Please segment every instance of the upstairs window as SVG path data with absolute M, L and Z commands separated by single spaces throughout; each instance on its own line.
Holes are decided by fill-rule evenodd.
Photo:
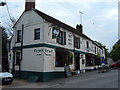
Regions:
M 102 50 L 102 55 L 103 53 L 103 48 Z
M 66 32 L 60 31 L 59 30 L 59 35 L 57 37 L 57 43 L 61 44 L 62 45 L 66 45 Z
M 95 48 L 95 55 L 96 53 L 96 46 Z
M 89 42 L 87 40 L 86 45 L 87 43 L 87 48 L 89 48 Z
M 39 40 L 40 38 L 40 28 L 36 29 L 34 31 L 34 40 Z
M 101 50 L 99 48 L 99 54 L 101 54 Z
M 80 49 L 80 38 L 75 36 L 74 37 L 74 47 L 78 49 Z
M 98 47 L 97 50 L 97 55 L 99 52 L 98 51 Z
M 17 33 L 17 42 L 21 42 L 21 30 L 18 30 Z

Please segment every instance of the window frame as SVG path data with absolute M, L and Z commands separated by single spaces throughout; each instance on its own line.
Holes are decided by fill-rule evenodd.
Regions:
M 86 41 L 86 47 L 89 48 L 89 41 Z
M 78 49 L 80 49 L 80 37 L 78 37 L 74 36 L 74 47 Z
M 95 55 L 96 53 L 96 46 L 94 47 L 95 51 Z
M 66 32 L 64 31 L 59 30 L 59 36 L 58 34 L 56 41 L 57 39 L 57 43 L 62 45 L 66 45 Z
M 36 28 L 35 30 L 34 28 L 34 40 L 40 40 L 40 28 Z
M 21 30 L 17 30 L 17 38 L 16 43 L 20 43 L 22 38 L 22 31 Z
M 60 55 L 64 55 L 60 53 L 63 53 L 60 51 L 55 51 L 55 67 L 64 67 L 65 65 L 64 66 L 65 62 L 63 58 L 62 60 L 60 57 Z

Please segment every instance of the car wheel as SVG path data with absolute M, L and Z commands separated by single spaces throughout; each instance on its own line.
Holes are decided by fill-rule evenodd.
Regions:
M 13 81 L 13 79 L 11 79 L 12 80 L 7 82 L 3 81 L 2 84 L 3 85 L 8 85 L 12 83 Z

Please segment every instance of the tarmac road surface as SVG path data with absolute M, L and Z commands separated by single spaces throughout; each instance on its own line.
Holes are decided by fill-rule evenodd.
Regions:
M 68 88 L 66 87 L 73 88 L 118 88 L 118 71 L 116 70 L 112 70 L 112 71 L 104 73 L 98 73 L 100 74 L 97 73 L 93 75 L 93 73 L 89 74 L 87 74 L 84 76 L 79 77 L 79 79 L 71 80 L 70 82 L 64 83 L 61 85 L 53 87 L 56 88 Z
M 117 69 L 113 70 L 109 71 L 111 72 L 99 73 L 97 71 L 93 71 L 79 74 L 80 75 L 75 75 L 71 77 L 67 78 L 63 78 L 54 80 L 47 82 L 30 82 L 23 80 L 15 79 L 11 85 L 4 85 L 3 88 L 118 88 L 118 70 Z

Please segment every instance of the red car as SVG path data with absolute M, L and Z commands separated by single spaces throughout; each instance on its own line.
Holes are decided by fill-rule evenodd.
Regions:
M 115 63 L 110 65 L 112 66 L 110 67 L 117 69 L 119 67 L 120 69 L 120 60 Z

